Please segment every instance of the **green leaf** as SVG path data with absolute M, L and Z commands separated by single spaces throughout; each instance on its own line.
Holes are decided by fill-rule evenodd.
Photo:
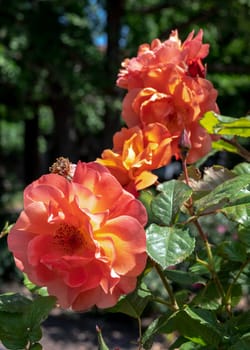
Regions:
M 184 202 L 189 199 L 192 193 L 192 189 L 185 184 L 181 181 L 176 180 L 172 180 L 163 183 L 157 186 L 157 190 L 161 192 L 152 200 L 152 210 L 153 214 L 162 224 L 166 225 L 170 225 L 174 223 L 180 211 L 180 209 Z
M 249 235 L 250 230 L 250 226 L 239 225 L 238 230 L 238 236 L 241 242 L 245 244 L 249 249 L 250 246 L 250 233 Z
M 157 192 L 155 188 L 156 187 L 153 187 L 140 191 L 138 200 L 139 199 L 142 202 L 147 211 L 148 217 L 148 224 L 152 223 L 153 222 L 157 222 L 157 220 L 154 216 L 151 205 L 152 203 L 153 198 L 156 196 Z
M 166 325 L 165 330 L 168 334 L 174 331 L 178 331 L 181 335 L 194 342 L 201 345 L 209 345 L 216 346 L 221 342 L 222 336 L 219 325 L 213 312 L 206 310 L 198 309 L 187 306 L 182 310 L 178 311 L 171 316 L 169 318 Z
M 227 207 L 230 207 L 241 204 L 250 203 L 250 174 L 246 174 L 244 175 L 240 175 L 234 178 L 230 179 L 219 185 L 212 191 L 207 195 L 203 197 L 195 202 L 195 206 L 198 215 L 207 211 L 219 209 Z
M 0 312 L 18 313 L 22 313 L 28 309 L 32 302 L 31 300 L 24 296 L 18 293 L 7 293 L 0 295 Z
M 217 253 L 222 256 L 223 256 L 223 258 L 233 261 L 240 262 L 245 262 L 247 257 L 246 251 L 246 247 L 242 242 L 236 241 L 223 241 L 217 248 Z
M 165 273 L 168 279 L 169 279 L 172 281 L 181 285 L 188 286 L 189 284 L 189 286 L 196 283 L 205 284 L 206 282 L 206 280 L 197 274 L 190 272 L 178 270 L 167 270 Z
M 33 301 L 25 297 L 18 294 L 6 294 L 0 296 L 0 339 L 5 346 L 10 349 L 24 349 L 28 343 L 35 343 L 42 338 L 42 333 L 40 324 L 48 315 L 49 311 L 54 307 L 56 299 L 55 297 L 38 297 Z
M 16 350 L 25 349 L 28 342 L 27 329 L 23 321 L 23 317 L 22 313 L 0 312 L 0 339 L 3 344 L 7 349 Z
M 250 163 L 245 162 L 241 162 L 243 163 L 238 164 L 234 167 L 232 171 L 236 174 L 239 175 L 241 175 L 250 174 Z
M 152 321 L 144 333 L 142 337 L 142 343 L 144 347 L 145 350 L 148 350 L 152 348 L 153 341 L 155 336 L 158 334 L 166 333 L 165 332 L 165 328 L 168 321 L 168 319 L 172 314 L 172 312 L 168 310 L 161 316 Z
M 194 298 L 193 297 L 192 303 L 193 305 L 201 307 L 203 309 L 212 310 L 216 310 L 220 307 L 221 303 L 221 299 L 216 286 L 213 282 L 210 282 L 200 290 Z
M 236 204 L 232 206 L 228 206 L 219 210 L 230 220 L 236 222 L 245 226 L 250 226 L 250 203 L 245 203 L 241 204 Z
M 34 300 L 32 304 L 30 305 L 29 312 L 25 313 L 24 316 L 24 322 L 26 325 L 27 330 L 28 328 L 28 336 L 30 341 L 32 342 L 36 342 L 40 340 L 42 335 L 40 327 L 40 324 L 47 318 L 49 313 L 53 307 L 54 307 L 56 302 L 56 298 L 52 296 L 42 297 L 44 296 L 37 296 Z
M 228 320 L 226 326 L 231 334 L 235 334 L 237 333 L 241 335 L 245 334 L 250 332 L 250 311 L 246 310 L 246 311 L 237 316 L 235 316 L 233 317 Z
M 114 313 L 120 312 L 125 314 L 131 317 L 138 319 L 141 315 L 147 305 L 152 298 L 151 293 L 150 291 L 146 290 L 146 285 L 144 290 L 139 287 L 136 291 L 125 296 L 122 296 L 116 305 L 112 308 L 108 309 L 109 312 L 116 312 Z M 141 287 L 145 287 L 143 283 Z
M 238 148 L 226 140 L 220 139 L 221 140 L 213 141 L 212 144 L 212 148 L 217 150 L 218 151 L 227 151 L 229 152 L 238 154 L 239 152 Z
M 28 349 L 33 350 L 42 350 L 42 345 L 40 343 L 36 343 L 34 344 Z
M 205 113 L 204 117 L 200 120 L 200 124 L 211 134 L 226 135 L 234 135 L 244 137 L 250 137 L 250 116 L 247 116 L 239 118 L 235 118 L 219 115 L 214 112 L 210 111 L 210 112 Z
M 195 246 L 195 239 L 189 235 L 188 230 L 181 229 L 174 226 L 170 227 L 165 227 L 159 226 L 155 224 L 151 224 L 146 230 L 147 240 L 147 249 L 148 255 L 164 269 L 170 266 L 175 265 L 181 262 L 187 258 L 193 251 Z
M 247 333 L 240 337 L 233 345 L 228 348 L 228 350 L 249 350 L 250 346 L 250 333 Z

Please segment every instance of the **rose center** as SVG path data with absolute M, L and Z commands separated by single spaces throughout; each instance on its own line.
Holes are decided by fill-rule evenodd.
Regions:
M 79 229 L 72 225 L 70 225 L 66 223 L 61 223 L 57 229 L 54 234 L 54 242 L 57 247 L 63 250 L 64 253 L 68 254 L 72 254 L 82 248 L 84 244 L 84 238 L 82 233 Z

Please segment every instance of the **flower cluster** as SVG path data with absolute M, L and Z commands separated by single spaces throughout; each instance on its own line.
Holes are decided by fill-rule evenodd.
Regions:
M 199 121 L 205 112 L 210 110 L 218 111 L 216 103 L 217 92 L 209 81 L 205 79 L 206 70 L 201 60 L 208 54 L 208 44 L 202 44 L 202 30 L 195 36 L 192 32 L 183 43 L 179 40 L 177 31 L 173 31 L 168 40 L 162 42 L 156 38 L 150 45 L 146 44 L 140 46 L 137 57 L 123 61 L 116 85 L 128 90 L 123 102 L 122 116 L 127 125 L 113 136 L 113 149 L 105 149 L 97 162 L 72 164 L 61 157 L 51 168 L 51 173 L 43 176 L 28 186 L 24 192 L 24 208 L 8 237 L 9 250 L 13 252 L 17 266 L 28 275 L 29 279 L 38 286 L 46 286 L 50 295 L 56 296 L 61 307 L 77 310 L 87 309 L 95 305 L 102 308 L 113 306 L 122 294 L 127 294 L 135 289 L 138 275 L 144 270 L 147 261 L 145 226 L 147 222 L 147 213 L 145 208 L 136 198 L 138 191 L 152 185 L 157 181 L 157 177 L 152 171 L 169 163 L 173 157 L 180 158 L 183 154 L 179 146 L 184 140 L 187 151 L 187 162 L 191 163 L 208 153 L 211 147 L 211 136 L 200 126 Z
M 71 307 L 75 310 L 84 310 L 96 305 L 101 308 L 113 306 L 121 295 L 133 291 L 136 286 L 136 278 L 144 269 L 147 257 L 145 232 L 143 227 L 147 221 L 147 215 L 144 206 L 129 193 L 124 190 L 116 179 L 102 166 L 93 162 L 89 164 L 78 162 L 70 182 L 66 177 L 53 173 L 42 176 L 27 187 L 24 192 L 24 209 L 8 236 L 8 248 L 13 252 L 17 266 L 28 275 L 29 279 L 38 286 L 47 286 L 49 294 L 57 296 L 59 306 L 66 308 Z
M 201 29 L 196 37 L 192 31 L 183 43 L 179 40 L 177 31 L 173 31 L 168 40 L 162 42 L 158 39 L 153 40 L 151 44 L 144 44 L 139 47 L 137 57 L 124 60 L 117 81 L 118 86 L 128 90 L 123 102 L 122 116 L 128 128 L 114 135 L 114 148 L 103 152 L 102 159 L 98 161 L 108 167 L 121 183 L 131 189 L 133 183 L 136 190 L 151 186 L 155 178 L 150 171 L 168 164 L 173 156 L 180 159 L 181 151 L 179 146 L 181 135 L 185 132 L 189 140 L 190 147 L 187 157 L 187 162 L 192 163 L 204 156 L 210 151 L 212 137 L 200 126 L 199 121 L 206 111 L 210 110 L 218 112 L 218 108 L 216 103 L 217 93 L 211 82 L 205 79 L 206 69 L 201 60 L 208 55 L 209 45 L 202 43 L 203 33 Z M 145 146 L 138 146 L 138 138 L 140 144 Z

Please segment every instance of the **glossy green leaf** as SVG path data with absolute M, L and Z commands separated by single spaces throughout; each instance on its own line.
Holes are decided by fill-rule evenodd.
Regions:
M 56 301 L 56 297 L 42 297 L 40 296 L 33 300 L 33 301 L 19 294 L 5 294 L 0 297 L 0 339 L 5 346 L 10 349 L 24 349 L 28 343 L 35 343 L 41 339 L 42 335 L 40 324 L 48 315 L 50 311 L 54 306 Z
M 145 189 L 141 191 L 140 191 L 138 200 L 139 199 L 142 202 L 147 211 L 148 217 L 148 224 L 155 222 L 157 222 L 157 217 L 156 219 L 152 211 L 152 206 L 151 206 L 153 198 L 156 196 L 157 192 L 155 188 L 156 187 L 150 187 L 152 188 Z
M 198 200 L 194 204 L 198 214 L 208 211 L 219 209 L 227 207 L 231 207 L 237 205 L 250 203 L 250 174 L 240 175 L 234 178 L 230 179 L 219 185 L 212 191 L 207 195 Z
M 211 134 L 228 135 L 234 135 L 244 137 L 250 137 L 250 116 L 247 116 L 239 118 L 234 118 L 220 115 L 210 111 L 210 112 L 205 113 L 204 117 L 200 120 L 200 124 Z
M 120 312 L 137 319 L 139 318 L 151 299 L 152 299 L 151 292 L 147 290 L 146 286 L 142 289 L 139 287 L 136 291 L 120 298 L 119 302 L 112 308 L 108 310 L 111 312 Z
M 243 162 L 238 164 L 232 169 L 234 170 L 232 170 L 235 174 L 240 175 L 250 174 L 250 163 L 246 162 Z
M 187 258 L 193 251 L 195 246 L 195 239 L 191 237 L 188 231 L 174 226 L 168 227 L 159 226 L 155 224 L 153 224 L 148 227 L 146 231 L 147 239 L 147 249 L 148 255 L 164 269 L 170 266 L 175 265 L 181 262 Z
M 28 336 L 30 341 L 32 342 L 36 342 L 40 340 L 42 335 L 40 325 L 48 316 L 49 313 L 55 305 L 56 301 L 56 298 L 52 296 L 42 297 L 44 296 L 37 296 L 34 300 L 32 304 L 30 305 L 29 312 L 24 313 L 24 323 L 25 323 L 28 330 Z
M 164 225 L 171 225 L 175 222 L 177 217 L 180 212 L 180 209 L 184 202 L 189 199 L 192 193 L 192 189 L 185 184 L 181 181 L 176 180 L 172 180 L 163 183 L 157 186 L 157 190 L 161 192 L 153 199 L 152 204 L 152 211 L 155 217 Z
M 27 311 L 32 302 L 30 299 L 18 293 L 7 293 L 0 295 L 0 312 L 18 313 L 22 313 L 25 311 Z
M 231 206 L 227 206 L 223 208 L 220 210 L 223 214 L 227 216 L 227 218 L 233 221 L 243 225 L 246 226 L 250 225 L 250 203 L 245 203 L 241 204 Z

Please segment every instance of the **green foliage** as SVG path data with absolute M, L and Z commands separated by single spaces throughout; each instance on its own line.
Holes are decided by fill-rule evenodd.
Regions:
M 227 135 L 231 135 L 245 137 L 250 137 L 250 116 L 239 118 L 235 118 L 219 115 L 213 112 L 207 112 L 201 120 L 200 122 L 203 127 L 205 127 L 208 132 L 212 134 Z
M 152 207 L 152 211 L 154 216 L 160 224 L 164 225 L 169 226 L 173 225 L 176 221 L 180 212 L 180 208 L 183 204 L 186 201 L 190 198 L 192 191 L 186 184 L 180 181 L 173 180 L 168 182 L 165 182 L 157 186 L 157 190 L 160 192 L 153 200 L 151 205 Z
M 146 286 L 142 284 L 135 292 L 131 293 L 128 295 L 120 298 L 119 302 L 116 304 L 117 305 L 108 311 L 112 312 L 120 312 L 125 314 L 136 319 L 140 318 L 145 308 L 148 304 L 149 302 L 152 298 L 151 291 L 147 290 Z
M 148 255 L 164 269 L 170 266 L 175 265 L 181 262 L 187 258 L 191 254 L 194 249 L 195 243 L 195 239 L 191 237 L 188 231 L 174 226 L 168 227 L 162 227 L 155 224 L 151 224 L 147 230 L 147 249 Z
M 42 338 L 41 324 L 47 317 L 52 308 L 55 306 L 55 298 L 51 296 L 45 297 L 37 297 L 33 300 L 18 294 L 7 293 L 0 295 L 0 340 L 6 348 L 14 350 L 23 349 L 41 349 L 40 343 L 36 343 Z

